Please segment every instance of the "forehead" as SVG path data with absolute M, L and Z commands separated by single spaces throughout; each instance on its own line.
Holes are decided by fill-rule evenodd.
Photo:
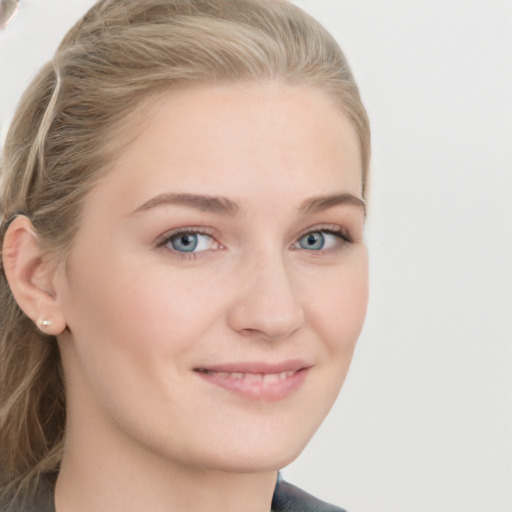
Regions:
M 357 136 L 351 124 L 335 101 L 326 93 L 315 88 L 292 86 L 275 83 L 200 87 L 162 95 L 138 107 L 123 128 L 129 141 L 119 153 L 105 181 L 118 180 L 118 185 L 126 190 L 131 187 L 147 197 L 162 192 L 165 187 L 174 192 L 199 192 L 215 195 L 242 195 L 270 186 L 275 191 L 287 192 L 291 185 L 298 189 L 317 188 L 309 195 L 331 193 L 337 185 L 356 195 L 361 193 L 361 161 Z

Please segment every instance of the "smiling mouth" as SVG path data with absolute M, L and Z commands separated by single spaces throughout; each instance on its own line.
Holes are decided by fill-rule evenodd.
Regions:
M 299 366 L 292 369 L 285 369 L 272 370 L 272 369 L 244 371 L 237 370 L 231 371 L 221 368 L 217 369 L 205 368 L 198 368 L 194 370 L 203 380 L 218 387 L 236 394 L 244 398 L 255 400 L 274 401 L 284 399 L 295 391 L 301 386 L 305 379 L 310 367 L 306 366 Z
M 233 372 L 215 371 L 201 368 L 195 371 L 209 375 L 214 375 L 220 378 L 240 380 L 245 380 L 252 383 L 256 383 L 269 384 L 282 382 L 291 377 L 300 370 L 295 370 L 283 371 L 276 373 L 259 373 L 237 372 Z

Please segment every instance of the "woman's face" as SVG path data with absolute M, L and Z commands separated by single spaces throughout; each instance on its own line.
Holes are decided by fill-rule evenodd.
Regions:
M 259 470 L 280 468 L 296 457 L 329 411 L 344 380 L 364 318 L 367 301 L 367 253 L 363 237 L 364 210 L 361 199 L 361 167 L 356 134 L 333 100 L 319 90 L 273 84 L 201 88 L 169 95 L 154 107 L 149 121 L 86 200 L 82 220 L 67 263 L 58 274 L 57 292 L 69 331 L 60 337 L 69 401 L 69 442 L 106 438 L 163 456 L 168 460 L 202 469 Z

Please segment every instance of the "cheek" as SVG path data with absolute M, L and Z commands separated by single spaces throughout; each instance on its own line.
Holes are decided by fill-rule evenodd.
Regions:
M 119 258 L 114 266 L 106 262 L 94 264 L 96 272 L 88 279 L 82 277 L 88 274 L 82 265 L 73 284 L 73 294 L 70 298 L 70 325 L 73 336 L 73 357 L 81 375 L 76 377 L 89 391 L 94 401 L 115 418 L 136 418 L 136 405 L 145 403 L 150 410 L 157 411 L 169 408 L 184 414 L 182 400 L 191 391 L 182 388 L 181 396 L 172 391 L 178 389 L 183 378 L 187 378 L 191 368 L 197 364 L 197 353 L 205 354 L 211 349 L 206 341 L 212 340 L 210 333 L 218 327 L 214 324 L 222 321 L 220 295 L 227 293 L 211 277 L 200 272 L 173 272 L 170 267 L 147 263 L 142 268 L 133 259 L 124 262 Z
M 137 408 L 144 403 L 152 410 L 158 411 L 171 404 L 173 410 L 180 411 L 182 406 L 178 396 L 172 393 L 191 365 L 191 349 L 195 348 L 209 329 L 215 315 L 211 308 L 212 301 L 210 295 L 215 291 L 208 287 L 198 295 L 197 280 L 168 271 L 163 272 L 150 265 L 140 268 L 128 261 L 111 265 L 104 261 L 95 263 L 91 260 L 77 267 L 80 271 L 72 272 L 67 298 L 67 319 L 73 337 L 68 347 L 64 347 L 64 359 L 68 361 L 67 368 L 76 368 L 77 372 L 67 380 L 74 389 L 80 389 L 112 417 L 118 420 L 132 418 L 129 423 L 134 425 L 139 414 Z
M 315 327 L 325 342 L 331 357 L 339 356 L 343 359 L 350 358 L 362 328 L 365 318 L 368 300 L 368 271 L 366 253 L 351 265 L 343 266 L 335 273 L 330 273 L 324 277 L 318 293 L 312 303 L 313 312 L 312 316 L 315 320 Z
M 138 366 L 157 358 L 174 358 L 187 349 L 209 325 L 207 293 L 199 294 L 191 284 L 177 279 L 166 279 L 165 275 L 151 276 L 147 271 L 142 273 L 127 272 L 134 277 L 127 280 L 123 280 L 112 277 L 107 281 L 81 283 L 79 296 L 75 297 L 75 310 L 80 316 L 71 325 L 76 341 L 85 350 L 91 350 L 94 346 L 107 357 L 109 352 L 119 360 L 133 357 Z M 128 274 L 121 269 L 117 275 Z

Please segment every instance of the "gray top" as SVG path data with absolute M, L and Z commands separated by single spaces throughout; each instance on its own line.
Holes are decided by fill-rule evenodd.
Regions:
M 279 475 L 272 502 L 272 512 L 346 512 L 345 510 L 320 500 L 293 485 L 285 482 Z

